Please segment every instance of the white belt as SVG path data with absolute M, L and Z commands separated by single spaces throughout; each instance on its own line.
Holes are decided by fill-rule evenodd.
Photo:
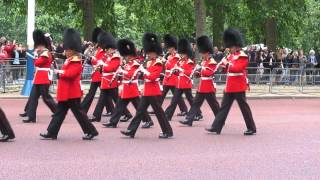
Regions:
M 39 71 L 50 71 L 52 69 L 48 68 L 41 68 L 37 67 L 36 70 Z
M 243 76 L 245 74 L 241 73 L 228 73 L 227 76 Z
M 201 80 L 213 80 L 212 77 L 201 77 Z
M 148 79 L 145 80 L 145 82 L 157 82 L 161 80 L 158 78 L 157 79 L 153 81 Z
M 114 73 L 102 73 L 102 76 L 106 76 L 113 75 L 116 73 L 112 72 Z
M 171 70 L 165 70 L 166 73 L 171 73 L 173 71 Z
M 132 80 L 134 81 L 126 80 L 122 80 L 121 83 L 125 84 L 134 83 L 138 83 L 138 80 Z

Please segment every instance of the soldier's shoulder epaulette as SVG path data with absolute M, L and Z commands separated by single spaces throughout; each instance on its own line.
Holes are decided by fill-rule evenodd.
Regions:
M 187 62 L 187 64 L 194 64 L 194 61 L 192 59 L 188 59 Z
M 239 57 L 248 57 L 248 56 L 244 51 L 240 51 Z
M 214 58 L 210 58 L 209 64 L 217 64 L 217 63 Z
M 81 58 L 78 56 L 73 56 L 70 60 L 70 62 L 81 62 Z
M 38 54 L 38 57 L 47 57 L 48 59 L 49 55 L 49 50 L 45 48 L 40 48 L 36 50 Z
M 163 59 L 161 58 L 157 58 L 153 65 L 157 65 L 158 64 L 162 65 L 163 63 Z
M 132 66 L 140 66 L 140 63 L 136 60 L 134 60 Z
M 121 58 L 120 53 L 117 51 L 115 51 L 112 56 L 112 58 Z

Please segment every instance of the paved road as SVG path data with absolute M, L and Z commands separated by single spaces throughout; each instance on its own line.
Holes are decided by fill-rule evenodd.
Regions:
M 249 100 L 258 128 L 258 135 L 250 137 L 246 137 L 241 134 L 246 129 L 240 112 L 235 103 L 225 127 L 221 135 L 212 135 L 205 132 L 204 128 L 211 123 L 213 116 L 206 103 L 204 112 L 205 120 L 195 123 L 194 127 L 183 127 L 176 122 L 182 118 L 176 117 L 172 123 L 175 135 L 173 139 L 161 140 L 157 138 L 159 130 L 158 123 L 154 128 L 146 130 L 140 129 L 134 139 L 125 138 L 118 132 L 126 127 L 128 123 L 120 123 L 120 127 L 116 129 L 104 129 L 99 122 L 95 124 L 101 134 L 96 140 L 89 142 L 81 140 L 82 133 L 73 116 L 69 114 L 62 128 L 57 141 L 48 141 L 40 140 L 39 133 L 44 132 L 50 119 L 50 112 L 41 101 L 38 116 L 38 124 L 22 124 L 17 114 L 23 109 L 25 100 L 3 100 L 0 103 L 2 107 L 6 112 L 16 132 L 17 138 L 13 143 L 0 143 L 0 179 L 167 179 L 301 179 L 320 179 L 320 119 L 319 100 L 306 99 L 288 100 L 281 99 L 265 100 Z

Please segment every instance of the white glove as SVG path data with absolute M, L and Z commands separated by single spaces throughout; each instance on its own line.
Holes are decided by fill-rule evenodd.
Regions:
M 54 73 L 57 74 L 64 74 L 64 70 L 60 70 L 54 69 Z
M 100 59 L 97 63 L 97 66 L 104 66 L 106 64 L 101 60 Z
M 146 70 L 146 69 L 142 67 L 140 70 L 141 70 L 141 73 L 142 71 L 145 75 L 149 76 L 147 75 L 150 75 L 150 72 Z

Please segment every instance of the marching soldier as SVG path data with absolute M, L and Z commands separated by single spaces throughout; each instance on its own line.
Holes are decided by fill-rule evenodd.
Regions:
M 116 128 L 121 116 L 127 105 L 131 102 L 137 110 L 140 100 L 139 95 L 140 95 L 138 87 L 138 76 L 139 67 L 144 64 L 140 65 L 137 59 L 136 51 L 134 43 L 127 39 L 123 39 L 118 41 L 118 50 L 121 56 L 126 60 L 126 64 L 124 65 L 124 69 L 120 68 L 118 72 L 119 75 L 122 75 L 122 79 L 119 88 L 119 97 L 115 107 L 115 110 L 110 119 L 110 123 L 102 124 L 106 127 L 111 128 Z M 143 120 L 145 123 L 141 128 L 149 128 L 154 125 L 148 113 L 144 113 Z
M 143 42 L 142 40 L 144 50 L 148 57 L 149 58 L 146 69 L 140 65 L 140 70 L 143 74 L 144 82 L 142 93 L 142 97 L 136 112 L 135 116 L 132 120 L 127 130 L 121 131 L 121 133 L 132 138 L 134 138 L 136 132 L 143 117 L 147 112 L 148 106 L 151 105 L 154 111 L 160 125 L 162 132 L 159 136 L 159 138 L 168 138 L 173 136 L 173 132 L 171 127 L 159 102 L 159 98 L 162 94 L 160 86 L 160 75 L 162 71 L 163 63 L 162 59 L 158 56 L 161 54 L 161 48 L 160 44 L 156 35 L 151 33 L 145 33 L 143 37 Z
M 91 57 L 90 61 L 87 63 L 92 66 L 93 70 L 91 77 L 91 81 L 89 90 L 82 102 L 81 105 L 82 109 L 87 113 L 89 110 L 95 96 L 97 89 L 100 88 L 101 84 L 101 68 L 97 66 L 98 60 L 102 59 L 105 53 L 104 50 L 99 47 L 97 41 L 98 36 L 102 30 L 101 28 L 97 27 L 93 30 L 92 37 L 92 41 L 94 45 L 93 49 L 91 49 L 87 55 L 85 51 L 85 55 Z M 109 116 L 111 115 L 111 111 L 114 107 L 112 102 L 108 102 L 105 107 L 106 107 L 107 112 L 102 116 Z
M 57 99 L 58 103 L 57 110 L 52 119 L 47 129 L 47 133 L 40 134 L 41 137 L 52 140 L 57 139 L 58 133 L 63 122 L 69 109 L 73 112 L 74 115 L 81 127 L 84 133 L 87 134 L 83 138 L 83 140 L 90 140 L 99 134 L 96 129 L 93 125 L 88 119 L 86 113 L 81 110 L 80 103 L 82 94 L 81 85 L 82 61 L 80 57 L 81 49 L 81 41 L 79 33 L 73 29 L 66 29 L 64 33 L 64 37 L 63 46 L 65 50 L 65 54 L 67 58 L 64 63 L 61 70 L 55 70 L 55 73 L 59 75 L 57 91 Z
M 102 50 L 103 50 L 102 55 L 99 59 L 97 63 L 97 67 L 101 68 L 102 73 L 101 86 L 101 91 L 98 102 L 95 108 L 93 115 L 89 120 L 93 122 L 100 122 L 102 114 L 103 108 L 106 105 L 112 103 L 112 99 L 116 104 L 118 97 L 118 82 L 114 79 L 116 74 L 117 70 L 121 64 L 121 58 L 119 53 L 116 49 L 116 41 L 112 34 L 108 32 L 108 33 L 103 31 L 99 34 L 98 39 L 98 43 Z M 124 113 L 128 120 L 133 117 L 127 108 L 125 108 Z M 108 110 L 113 112 L 115 107 L 111 107 L 113 108 Z
M 193 103 L 190 110 L 187 115 L 186 120 L 179 122 L 182 124 L 191 126 L 203 103 L 205 99 L 206 100 L 214 114 L 216 115 L 218 112 L 219 108 L 219 104 L 217 100 L 215 95 L 216 89 L 215 85 L 213 81 L 215 71 L 217 63 L 216 62 L 212 57 L 211 59 L 211 54 L 213 53 L 212 44 L 210 40 L 207 36 L 202 36 L 197 39 L 197 46 L 202 59 L 201 67 L 199 68 L 195 71 L 200 80 L 195 98 L 194 97 Z
M 235 99 L 238 103 L 246 124 L 247 128 L 243 135 L 252 135 L 256 133 L 256 127 L 252 115 L 251 111 L 246 99 L 246 91 L 248 88 L 248 80 L 246 74 L 246 70 L 248 63 L 248 56 L 240 49 L 243 45 L 242 34 L 237 30 L 233 29 L 229 29 L 224 32 L 223 38 L 226 48 L 230 48 L 231 54 L 227 58 L 222 60 L 219 64 L 224 67 L 227 74 L 227 82 L 220 110 L 216 116 L 211 128 L 206 129 L 207 131 L 217 133 L 215 134 L 220 134 L 232 104 Z
M 0 142 L 6 142 L 10 140 L 15 138 L 15 135 L 5 114 L 2 109 L 1 107 L 0 110 L 0 131 L 3 136 L 1 137 L 0 138 Z
M 53 113 L 56 111 L 56 103 L 52 97 L 49 93 L 49 89 L 52 79 L 52 73 L 50 68 L 53 61 L 52 56 L 50 52 L 51 48 L 51 43 L 46 38 L 44 33 L 40 30 L 36 30 L 33 32 L 33 36 L 35 49 L 34 53 L 35 57 L 34 63 L 36 70 L 34 77 L 32 90 L 25 109 L 27 111 L 19 116 L 26 117 L 23 121 L 25 123 L 36 123 L 36 112 L 38 104 L 38 100 L 41 95 L 45 103 Z
M 176 53 L 177 43 L 177 42 L 176 38 L 168 34 L 164 36 L 164 43 L 169 55 L 165 64 L 165 74 L 163 82 L 163 92 L 161 102 L 161 106 L 166 96 L 169 91 L 169 89 L 173 95 L 177 84 L 178 80 L 178 76 L 177 75 L 173 73 L 174 69 L 177 65 L 178 62 L 180 58 L 179 54 Z M 185 116 L 187 113 L 188 109 L 183 99 L 181 98 L 178 103 L 179 109 L 180 107 L 180 112 L 177 116 Z
M 191 45 L 187 39 L 180 39 L 178 43 L 178 53 L 180 54 L 181 58 L 176 67 L 173 69 L 174 73 L 178 75 L 178 79 L 176 89 L 175 89 L 173 97 L 170 104 L 165 111 L 166 116 L 169 121 L 171 120 L 174 113 L 179 100 L 180 102 L 184 93 L 191 107 L 193 101 L 192 90 L 193 83 L 192 80 L 193 68 L 194 70 L 195 65 L 194 61 L 189 58 L 192 57 L 192 52 Z

